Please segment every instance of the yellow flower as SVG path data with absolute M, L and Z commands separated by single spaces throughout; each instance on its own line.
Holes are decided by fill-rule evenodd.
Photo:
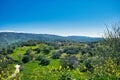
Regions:
M 59 69 L 60 71 L 62 68 L 62 66 L 60 66 Z
M 117 71 L 116 76 L 119 77 L 120 75 L 119 71 L 118 73 Z
M 67 66 L 67 69 L 69 69 L 69 66 Z
M 1 60 L 0 60 L 1 63 L 3 61 Z
M 99 67 L 102 69 L 102 66 Z
M 108 70 L 109 71 L 110 71 L 109 67 Z
M 2 73 L 4 73 L 3 70 Z
M 114 73 L 115 71 L 116 70 L 111 71 Z
M 4 59 L 5 60 L 6 60 L 5 56 Z

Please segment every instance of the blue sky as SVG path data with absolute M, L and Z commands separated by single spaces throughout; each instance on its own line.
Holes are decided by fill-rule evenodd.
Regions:
M 19 32 L 32 33 L 49 34 L 64 35 L 62 36 L 72 35 L 89 36 L 93 36 L 93 37 L 97 36 L 101 36 L 105 29 L 105 25 L 103 24 L 107 24 L 109 25 L 120 20 L 120 0 L 0 0 L 0 31 L 12 31 Z

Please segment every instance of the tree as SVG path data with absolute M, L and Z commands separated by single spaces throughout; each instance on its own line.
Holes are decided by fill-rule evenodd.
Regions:
M 14 49 L 12 47 L 8 47 L 7 50 L 7 54 L 10 54 L 14 52 Z
M 41 58 L 39 65 L 46 66 L 50 64 L 50 60 L 43 58 L 42 60 Z
M 78 48 L 70 47 L 71 48 L 66 48 L 64 51 L 65 53 L 70 54 L 76 54 L 80 51 L 79 50 Z
M 36 60 L 40 61 L 44 58 L 43 57 L 42 55 L 38 55 L 36 58 Z
M 27 50 L 26 51 L 25 55 L 30 55 L 32 53 L 32 49 L 31 48 Z
M 40 48 L 37 48 L 33 50 L 36 51 L 37 54 L 40 53 Z
M 62 67 L 66 68 L 69 67 L 71 69 L 77 68 L 79 62 L 77 58 L 74 56 L 67 56 L 61 59 L 61 63 Z
M 49 54 L 50 50 L 49 49 L 45 49 L 43 50 L 45 54 Z
M 25 63 L 29 62 L 30 58 L 29 56 L 24 56 L 22 60 L 23 63 Z
M 52 58 L 55 59 L 59 59 L 61 55 L 59 52 L 55 52 L 52 54 Z

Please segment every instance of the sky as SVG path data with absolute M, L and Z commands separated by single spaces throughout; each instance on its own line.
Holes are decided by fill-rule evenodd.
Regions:
M 0 32 L 20 32 L 29 33 L 48 34 L 52 34 L 64 36 L 74 36 L 72 35 L 81 36 L 86 36 L 97 37 L 101 37 L 104 32 L 106 29 L 106 28 L 105 24 L 110 25 L 114 23 L 114 22 L 118 22 L 120 19 L 120 0 L 0 0 Z

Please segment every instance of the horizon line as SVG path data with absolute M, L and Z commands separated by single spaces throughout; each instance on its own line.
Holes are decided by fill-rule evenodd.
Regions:
M 98 38 L 102 38 L 102 36 L 96 36 L 84 35 L 63 35 L 57 34 L 45 33 L 39 33 L 35 32 L 37 33 L 33 32 L 29 32 L 21 31 L 7 30 L 0 30 L 0 33 L 8 32 L 13 33 L 19 33 L 32 34 L 41 34 L 54 35 L 66 37 L 71 36 L 78 36 L 89 37 Z

